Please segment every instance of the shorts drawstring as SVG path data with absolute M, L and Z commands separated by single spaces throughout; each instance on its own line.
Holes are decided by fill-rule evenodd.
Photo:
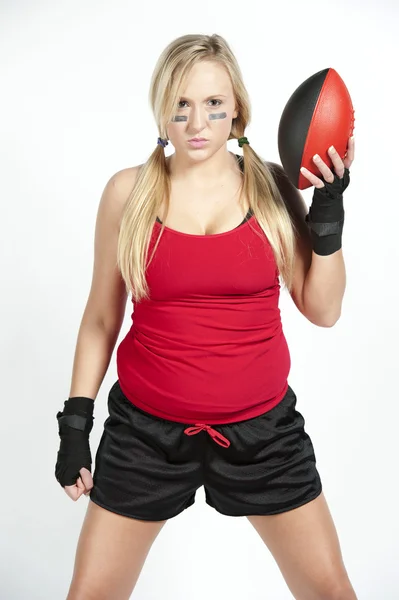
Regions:
M 230 446 L 230 441 L 220 433 L 214 429 L 210 425 L 202 424 L 195 424 L 195 425 L 184 430 L 185 435 L 194 435 L 198 433 L 203 430 L 207 431 L 214 440 L 217 443 L 221 446 L 227 448 Z

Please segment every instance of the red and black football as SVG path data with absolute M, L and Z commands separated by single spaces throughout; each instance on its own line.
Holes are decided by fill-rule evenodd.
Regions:
M 328 166 L 333 169 L 333 165 L 328 153 L 328 149 L 332 144 L 342 159 L 346 155 L 349 137 L 353 135 L 354 125 L 354 111 L 350 95 L 344 82 L 337 72 L 331 68 L 327 68 L 316 73 L 304 81 L 294 92 L 289 99 L 283 111 L 278 128 L 278 149 L 282 165 L 290 181 L 300 190 L 306 189 L 312 185 L 309 180 L 302 175 L 299 168 L 304 167 L 319 177 L 320 172 L 313 161 L 313 156 L 317 153 Z

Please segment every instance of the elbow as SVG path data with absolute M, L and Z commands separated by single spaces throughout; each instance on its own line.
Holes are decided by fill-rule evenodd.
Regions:
M 342 310 L 342 302 L 322 302 L 319 298 L 311 301 L 307 298 L 302 297 L 302 301 L 297 303 L 297 306 L 302 314 L 313 324 L 319 327 L 330 328 L 334 326 L 340 319 Z
M 330 328 L 334 326 L 337 322 L 340 319 L 335 319 L 337 320 L 326 321 L 319 323 L 319 326 L 325 328 Z
M 324 317 L 325 318 L 319 320 L 316 324 L 320 327 L 326 328 L 330 328 L 334 326 L 338 321 L 340 317 L 340 315 L 335 316 L 334 314 L 334 316 Z
M 305 315 L 310 322 L 315 325 L 319 327 L 326 328 L 330 328 L 334 326 L 338 321 L 340 319 L 341 313 L 338 314 L 320 315 L 316 317 L 308 315 Z

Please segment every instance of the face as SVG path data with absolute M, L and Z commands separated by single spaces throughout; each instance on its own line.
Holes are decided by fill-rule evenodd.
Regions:
M 190 72 L 187 84 L 178 102 L 173 120 L 167 127 L 168 137 L 176 150 L 176 154 L 183 154 L 195 160 L 201 160 L 213 154 L 226 143 L 230 134 L 233 118 L 237 118 L 237 113 L 231 80 L 223 66 L 212 62 L 200 62 L 193 66 Z M 194 138 L 205 138 L 205 141 L 191 141 Z

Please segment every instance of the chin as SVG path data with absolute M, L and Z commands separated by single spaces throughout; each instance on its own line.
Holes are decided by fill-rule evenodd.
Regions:
M 208 145 L 207 147 L 201 148 L 194 148 L 186 147 L 178 152 L 181 156 L 185 156 L 190 159 L 195 160 L 202 160 L 207 157 L 215 153 Z

